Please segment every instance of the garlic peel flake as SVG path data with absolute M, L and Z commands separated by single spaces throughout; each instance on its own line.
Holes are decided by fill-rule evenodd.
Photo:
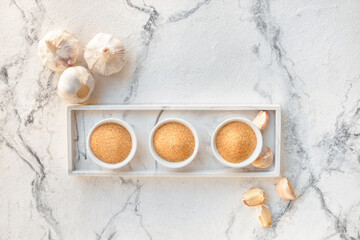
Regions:
M 60 97 L 69 103 L 76 104 L 86 102 L 91 94 L 94 88 L 95 84 L 95 80 L 93 76 L 90 71 L 85 68 L 81 66 L 77 66 L 75 67 L 71 67 L 66 69 L 62 74 L 59 80 L 58 85 L 58 93 Z
M 126 60 L 126 53 L 124 45 L 121 41 L 110 34 L 103 33 L 99 33 L 93 38 L 92 38 L 86 46 L 84 53 L 84 58 L 90 70 L 103 75 L 108 76 L 118 72 L 125 66 Z
M 54 71 L 64 71 L 68 67 L 72 66 L 76 61 L 79 55 L 80 49 L 78 40 L 73 37 L 68 31 L 64 30 L 58 30 L 49 32 L 39 41 L 38 48 L 38 54 L 43 65 Z

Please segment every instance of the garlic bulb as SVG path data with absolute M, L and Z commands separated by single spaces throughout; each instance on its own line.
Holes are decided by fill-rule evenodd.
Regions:
M 68 67 L 72 66 L 76 61 L 79 55 L 79 45 L 78 40 L 73 37 L 68 31 L 64 30 L 59 30 L 57 31 L 52 31 L 48 33 L 39 41 L 38 48 L 38 54 L 43 64 L 44 65 L 54 71 L 64 71 Z
M 85 68 L 81 66 L 77 66 L 75 67 L 71 67 L 66 69 L 62 74 L 59 80 L 58 85 L 58 95 L 66 101 L 73 104 L 80 103 L 87 101 L 93 90 L 95 85 L 95 80 L 91 72 Z
M 112 35 L 104 33 L 98 33 L 87 45 L 84 52 L 84 58 L 87 63 L 89 69 L 97 73 L 107 76 L 111 75 L 120 71 L 124 67 L 126 62 L 126 58 L 125 49 L 123 43 Z

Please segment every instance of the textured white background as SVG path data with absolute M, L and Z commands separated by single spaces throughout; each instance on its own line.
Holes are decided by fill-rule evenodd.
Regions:
M 199 1 L 150 1 L 120 0 L 116 1 L 2 0 L 0 4 L 0 133 L 0 239 L 359 239 L 360 205 L 359 125 L 360 111 L 360 1 L 283 1 L 211 0 Z M 89 103 L 96 104 L 167 103 L 277 103 L 282 105 L 283 115 L 282 175 L 290 179 L 299 198 L 287 203 L 276 195 L 274 185 L 277 179 L 202 179 L 154 178 L 136 179 L 80 177 L 68 177 L 66 170 L 66 104 L 57 97 L 56 86 L 59 76 L 44 68 L 37 57 L 37 42 L 47 31 L 66 27 L 84 45 L 98 32 L 111 32 L 126 43 L 130 60 L 124 71 L 111 77 L 97 76 L 97 87 Z M 244 206 L 240 199 L 247 189 L 255 186 L 263 188 L 269 197 L 266 201 L 273 214 L 273 227 L 260 229 L 255 210 Z

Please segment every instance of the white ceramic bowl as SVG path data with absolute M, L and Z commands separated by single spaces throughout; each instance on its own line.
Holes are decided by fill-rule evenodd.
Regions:
M 113 118 L 107 118 L 96 123 L 91 129 L 88 135 L 86 144 L 87 150 L 89 154 L 91 159 L 97 164 L 102 167 L 109 169 L 115 169 L 120 168 L 124 166 L 131 161 L 135 154 L 137 147 L 137 141 L 136 137 L 135 132 L 131 126 L 129 124 L 122 120 Z M 95 156 L 91 149 L 90 144 L 90 139 L 93 132 L 97 127 L 106 123 L 115 123 L 120 125 L 126 129 L 129 133 L 131 137 L 132 141 L 132 148 L 127 158 L 122 161 L 118 163 L 112 164 L 101 161 L 100 159 Z
M 241 168 L 249 165 L 255 161 L 257 159 L 261 152 L 263 145 L 263 140 L 261 131 L 259 129 L 254 123 L 247 119 L 239 117 L 235 117 L 226 120 L 219 124 L 213 134 L 211 143 L 212 149 L 213 152 L 218 161 L 220 162 L 226 166 L 234 168 Z M 255 149 L 251 156 L 247 159 L 239 163 L 232 163 L 225 160 L 219 153 L 217 149 L 216 142 L 216 137 L 219 130 L 226 124 L 235 121 L 244 122 L 252 128 L 256 136 L 257 142 L 256 148 Z
M 193 161 L 197 154 L 199 147 L 199 138 L 197 133 L 194 127 L 189 123 L 181 119 L 177 118 L 170 118 L 164 120 L 160 122 L 155 126 L 154 127 L 150 135 L 149 140 L 149 148 L 152 155 L 155 160 L 160 164 L 166 167 L 171 168 L 179 168 L 183 167 L 187 165 L 192 161 Z M 156 131 L 159 127 L 170 122 L 175 122 L 180 123 L 184 125 L 190 129 L 194 137 L 195 141 L 195 146 L 193 154 L 187 159 L 183 161 L 179 162 L 171 162 L 164 159 L 159 156 L 156 152 L 153 145 L 153 138 Z

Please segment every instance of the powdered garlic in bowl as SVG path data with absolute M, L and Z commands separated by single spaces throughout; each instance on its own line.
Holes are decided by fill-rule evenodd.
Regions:
M 97 164 L 102 167 L 110 169 L 114 169 L 119 168 L 124 166 L 131 161 L 135 154 L 137 146 L 137 141 L 136 137 L 135 132 L 129 124 L 122 120 L 113 118 L 109 118 L 100 121 L 93 126 L 90 131 L 87 138 L 87 150 L 89 154 L 91 159 Z
M 199 138 L 195 129 L 191 124 L 181 119 L 175 118 L 171 118 L 162 121 L 155 126 L 152 131 L 149 138 L 149 144 L 150 152 L 157 162 L 166 167 L 171 168 L 179 168 L 183 167 L 187 165 L 194 160 L 199 148 Z
M 263 141 L 262 134 L 258 127 L 254 123 L 247 119 L 239 117 L 235 117 L 226 120 L 219 124 L 219 125 L 214 132 L 211 144 L 213 152 L 216 158 L 223 164 L 229 167 L 238 168 L 244 167 L 250 164 L 255 161 L 260 154 L 261 150 L 263 146 Z

